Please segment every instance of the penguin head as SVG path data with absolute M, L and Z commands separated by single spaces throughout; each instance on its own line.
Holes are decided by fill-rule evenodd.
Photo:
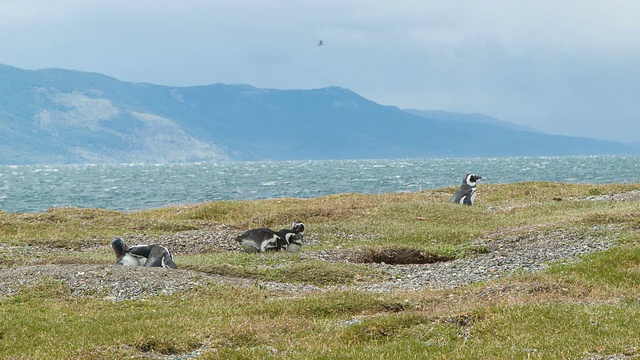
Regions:
M 482 179 L 482 177 L 474 174 L 467 174 L 463 180 L 463 183 L 472 187 L 474 187 L 476 186 L 476 182 Z
M 116 264 L 120 265 L 131 266 L 140 266 L 140 260 L 138 256 L 134 255 L 129 252 L 131 248 L 119 237 L 116 237 L 111 240 L 111 245 L 116 257 Z
M 129 251 L 129 247 L 125 244 L 122 238 L 118 237 L 114 237 L 111 242 L 112 249 L 113 249 L 115 253 L 117 258 L 121 258 L 123 256 Z
M 303 234 L 305 230 L 305 224 L 300 221 L 296 221 L 292 224 L 291 231 L 297 234 L 299 233 Z

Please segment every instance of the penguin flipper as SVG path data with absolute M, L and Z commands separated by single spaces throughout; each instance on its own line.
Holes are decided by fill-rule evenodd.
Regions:
M 175 263 L 171 257 L 166 257 L 164 260 L 165 267 L 174 268 L 172 269 L 176 269 L 178 268 L 176 263 Z
M 141 257 L 148 258 L 153 248 L 153 245 L 135 245 L 131 247 L 130 247 L 128 251 L 130 254 L 135 255 Z
M 452 195 L 449 201 L 451 203 L 460 203 L 463 197 L 462 192 L 463 191 L 459 190 L 457 192 Z
M 467 205 L 472 205 L 473 200 L 472 198 L 472 194 L 473 196 L 475 190 L 472 188 L 466 185 L 462 185 L 451 198 L 449 202 L 451 203 L 455 203 Z

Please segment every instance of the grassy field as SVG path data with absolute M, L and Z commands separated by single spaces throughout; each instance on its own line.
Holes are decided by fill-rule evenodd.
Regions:
M 80 248 L 108 242 L 114 234 L 162 235 L 200 229 L 208 223 L 225 223 L 241 229 L 263 226 L 278 228 L 298 218 L 307 224 L 306 237 L 314 240 L 302 252 L 357 248 L 409 248 L 451 259 L 472 256 L 484 250 L 471 244 L 487 235 L 508 231 L 575 229 L 587 231 L 616 243 L 612 249 L 586 256 L 579 261 L 552 265 L 542 273 L 522 274 L 448 290 L 427 289 L 382 294 L 352 290 L 301 293 L 293 295 L 256 286 L 207 285 L 171 295 L 117 302 L 70 296 L 66 283 L 47 278 L 0 300 L 0 358 L 89 358 L 93 359 L 140 358 L 196 352 L 201 358 L 364 359 L 505 359 L 562 359 L 599 358 L 615 354 L 624 358 L 640 357 L 640 208 L 639 201 L 574 201 L 570 199 L 640 190 L 640 185 L 580 185 L 533 182 L 501 185 L 479 184 L 477 203 L 472 208 L 446 203 L 454 188 L 403 194 L 342 194 L 311 199 L 278 199 L 258 201 L 223 201 L 127 213 L 97 209 L 52 209 L 43 213 L 0 214 L 0 243 L 15 246 L 35 245 L 56 248 Z M 378 281 L 386 275 L 363 264 L 335 263 L 305 259 L 295 254 L 211 253 L 180 256 L 180 268 L 255 279 L 304 283 L 320 286 Z M 111 264 L 114 255 L 108 253 L 78 256 L 52 255 L 47 261 L 63 266 L 67 263 Z M 0 271 L 27 263 L 29 255 L 8 257 L 0 246 Z

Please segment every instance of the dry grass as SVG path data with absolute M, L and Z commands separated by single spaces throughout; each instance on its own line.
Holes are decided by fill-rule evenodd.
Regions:
M 0 238 L 5 245 L 37 245 L 64 250 L 103 245 L 115 234 L 168 234 L 195 229 L 214 223 L 226 223 L 241 229 L 259 226 L 279 227 L 299 218 L 308 225 L 308 236 L 314 240 L 307 250 L 365 248 L 376 261 L 396 250 L 414 260 L 435 257 L 461 257 L 482 249 L 469 248 L 472 241 L 490 234 L 515 234 L 535 229 L 573 228 L 618 243 L 612 250 L 587 256 L 582 261 L 555 265 L 543 273 L 525 274 L 449 290 L 424 290 L 383 294 L 349 290 L 289 294 L 262 288 L 207 285 L 190 291 L 138 301 L 114 302 L 70 296 L 63 282 L 48 280 L 22 288 L 18 294 L 0 300 L 0 358 L 130 358 L 180 354 L 196 351 L 203 358 L 293 359 L 308 358 L 338 359 L 387 358 L 583 358 L 612 355 L 637 359 L 640 340 L 640 207 L 637 202 L 570 201 L 574 198 L 639 190 L 640 185 L 576 185 L 549 183 L 480 185 L 477 205 L 469 208 L 446 203 L 453 188 L 415 193 L 370 195 L 346 194 L 310 199 L 280 199 L 257 201 L 225 201 L 126 213 L 94 209 L 52 209 L 44 213 L 0 214 Z M 250 257 L 243 254 L 229 255 L 206 254 L 185 256 L 184 265 L 189 268 L 244 277 L 338 286 L 384 275 L 357 264 L 336 264 L 290 258 Z M 85 253 L 73 255 L 53 251 L 41 260 L 51 263 L 103 263 L 106 258 Z M 5 257 L 0 247 L 0 268 L 23 265 L 29 255 Z

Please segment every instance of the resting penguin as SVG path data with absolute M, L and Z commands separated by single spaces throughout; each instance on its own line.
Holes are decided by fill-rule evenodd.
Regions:
M 129 248 L 120 237 L 116 237 L 111 241 L 111 245 L 114 250 L 117 259 L 116 264 L 130 266 L 163 267 L 177 268 L 176 264 L 173 260 L 172 255 L 169 250 L 162 246 L 158 245 L 136 245 Z
M 246 231 L 235 239 L 244 250 L 249 253 L 262 252 L 270 250 L 279 250 L 287 245 L 284 239 L 276 232 L 267 228 L 257 228 Z
M 235 238 L 244 251 L 252 253 L 259 252 L 263 252 L 271 250 L 275 251 L 284 250 L 290 252 L 294 252 L 299 251 L 302 245 L 302 239 L 304 231 L 304 224 L 300 222 L 294 222 L 291 229 L 283 229 L 277 232 L 268 228 L 258 228 L 249 230 Z
M 287 252 L 291 252 L 292 253 L 301 251 L 305 228 L 305 224 L 299 221 L 295 221 L 292 225 L 291 229 L 283 229 L 278 232 L 284 237 L 287 244 L 283 251 Z
M 461 185 L 455 194 L 451 198 L 449 202 L 452 203 L 457 203 L 472 206 L 475 199 L 476 193 L 476 182 L 482 179 L 481 177 L 474 174 L 466 174 L 463 180 Z

